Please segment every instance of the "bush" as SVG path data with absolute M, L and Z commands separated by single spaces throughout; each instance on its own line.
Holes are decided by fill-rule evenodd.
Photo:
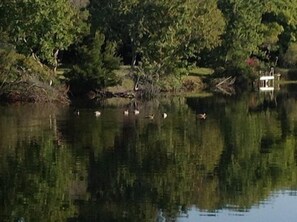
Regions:
M 54 73 L 46 66 L 42 65 L 32 58 L 17 53 L 11 49 L 0 49 L 0 96 L 2 100 L 15 101 L 38 102 L 59 102 L 68 103 L 68 98 L 65 92 L 67 90 L 58 84 L 52 85 L 52 82 L 56 82 Z
M 297 43 L 290 43 L 288 48 L 285 54 L 284 53 L 283 60 L 284 64 L 288 67 L 296 67 L 297 63 Z

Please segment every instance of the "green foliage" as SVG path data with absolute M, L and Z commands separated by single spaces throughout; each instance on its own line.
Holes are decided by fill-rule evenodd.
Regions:
M 102 30 L 105 35 L 120 42 L 131 50 L 131 65 L 134 66 L 138 57 L 139 62 L 135 74 L 139 75 L 144 77 L 145 81 L 152 83 L 158 82 L 163 75 L 178 74 L 178 68 L 184 67 L 188 65 L 188 59 L 195 56 L 195 53 L 200 51 L 205 48 L 212 48 L 220 44 L 219 36 L 222 34 L 224 27 L 224 20 L 221 13 L 216 6 L 216 0 L 208 1 L 204 0 L 199 2 L 191 0 L 173 2 L 168 0 L 162 1 L 153 1 L 147 0 L 143 1 L 135 0 L 128 0 L 124 1 L 114 0 L 110 3 L 95 0 L 91 1 L 90 8 L 94 25 L 94 29 Z
M 264 34 L 264 38 L 263 47 L 265 47 L 271 51 L 276 51 L 279 49 L 279 45 L 278 44 L 280 39 L 279 38 L 280 34 L 283 33 L 284 30 L 283 26 L 275 22 L 271 22 L 269 23 L 264 24 L 263 30 Z
M 36 60 L 56 68 L 58 64 L 58 57 L 60 50 L 67 51 L 70 45 L 74 48 L 81 43 L 82 37 L 89 34 L 89 27 L 93 36 L 98 31 L 103 34 L 106 38 L 101 46 L 105 54 L 102 58 L 87 58 L 82 60 L 100 64 L 97 69 L 88 65 L 78 64 L 74 69 L 81 76 L 73 77 L 91 88 L 103 88 L 117 82 L 111 74 L 102 74 L 106 72 L 100 67 L 111 67 L 118 63 L 114 59 L 115 50 L 120 51 L 125 62 L 129 61 L 134 75 L 135 85 L 141 83 L 152 91 L 159 92 L 159 86 L 169 74 L 180 78 L 181 70 L 185 70 L 200 61 L 208 65 L 213 64 L 223 66 L 228 70 L 237 70 L 245 79 L 249 77 L 249 68 L 245 61 L 251 56 L 255 56 L 262 62 L 275 65 L 275 61 L 287 62 L 290 49 L 285 56 L 290 43 L 294 43 L 297 38 L 297 6 L 296 2 L 289 0 L 280 1 L 276 0 L 252 0 L 248 1 L 236 0 L 153 0 L 90 0 L 89 6 L 86 0 L 80 1 L 58 0 L 49 1 L 45 0 L 2 0 L 0 4 L 0 48 L 13 45 L 18 52 L 27 56 L 32 55 Z M 87 49 L 91 49 L 94 42 L 90 41 L 81 52 L 86 58 Z M 102 73 L 95 75 L 89 73 Z M 83 7 L 88 7 L 89 12 Z M 90 51 L 90 56 L 95 53 Z
M 272 56 L 269 53 L 278 55 L 280 58 L 280 65 L 283 61 L 282 58 L 283 54 L 287 51 L 289 44 L 296 41 L 297 33 L 296 24 L 297 26 L 297 6 L 296 2 L 288 0 L 280 1 L 274 0 L 272 1 L 268 1 L 262 2 L 265 8 L 265 12 L 263 14 L 263 23 L 266 29 L 265 29 L 268 39 L 264 42 L 267 46 L 268 56 Z M 271 41 L 271 36 L 274 43 L 269 40 L 269 37 Z
M 47 102 L 59 102 L 68 103 L 68 100 L 65 94 L 65 89 L 59 85 L 55 75 L 52 70 L 42 65 L 32 58 L 17 53 L 12 49 L 0 49 L 0 97 L 5 100 L 14 101 L 23 101 L 36 102 L 40 101 Z
M 118 78 L 114 71 L 119 68 L 120 62 L 120 58 L 115 55 L 116 51 L 116 45 L 111 42 L 106 42 L 103 34 L 96 32 L 94 38 L 92 38 L 88 44 L 81 46 L 79 54 L 80 61 L 79 64 L 73 66 L 73 69 L 65 76 L 69 79 L 69 83 L 74 91 L 80 90 L 83 91 L 95 90 L 105 88 L 109 86 L 113 86 L 119 82 Z
M 287 49 L 289 42 L 296 40 L 296 36 L 297 15 L 296 10 L 297 4 L 289 0 L 281 1 L 274 0 L 272 1 L 263 1 L 259 2 L 258 0 L 247 1 L 235 0 L 218 0 L 219 6 L 225 16 L 227 23 L 227 27 L 224 35 L 223 36 L 223 42 L 221 47 L 217 49 L 214 53 L 221 55 L 220 64 L 226 67 L 243 67 L 246 60 L 252 55 L 257 56 L 261 61 L 274 65 L 277 60 L 277 56 L 281 56 L 283 52 Z
M 4 9 L 4 13 L 0 17 L 0 24 L 4 30 L 9 34 L 11 43 L 16 45 L 17 51 L 26 55 L 33 55 L 42 61 L 57 66 L 57 53 L 61 50 L 65 50 L 72 44 L 80 39 L 81 35 L 85 34 L 88 30 L 87 26 L 85 22 L 87 15 L 85 12 L 81 12 L 76 8 L 67 0 L 55 0 L 51 1 L 43 0 L 23 0 L 9 1 L 5 0 L 5 4 L 0 4 L 0 11 Z
M 17 79 L 22 77 L 22 73 L 25 73 L 35 75 L 42 81 L 46 81 L 49 82 L 49 80 L 53 77 L 53 73 L 49 70 L 44 67 L 33 59 L 18 53 L 11 49 L 0 49 L 0 80 L 2 83 L 5 82 L 11 82 L 17 80 Z
M 261 3 L 257 0 L 248 1 L 234 0 L 218 0 L 221 9 L 227 21 L 227 25 L 225 33 L 223 37 L 223 42 L 221 50 L 222 60 L 226 63 L 232 66 L 240 66 L 245 63 L 246 59 L 253 53 L 258 53 L 258 46 L 262 44 L 263 40 L 262 27 L 261 20 L 263 11 L 263 7 Z
M 296 2 L 289 0 L 278 1 L 276 0 L 264 0 L 263 3 L 265 10 L 264 22 L 276 22 L 283 26 L 285 29 L 286 35 L 290 35 L 292 40 L 296 39 L 296 32 L 297 14 L 296 9 L 297 11 L 297 6 Z
M 291 43 L 288 48 L 286 52 L 283 57 L 283 60 L 285 64 L 289 67 L 296 67 L 297 63 L 297 43 Z

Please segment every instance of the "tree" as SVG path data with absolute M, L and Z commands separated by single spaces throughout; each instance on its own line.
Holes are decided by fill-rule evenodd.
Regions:
M 88 31 L 88 27 L 85 22 L 87 18 L 87 14 L 74 7 L 68 0 L 54 0 L 50 1 L 44 0 L 5 0 L 0 6 L 0 11 L 4 12 L 0 18 L 0 24 L 5 31 L 11 36 L 11 42 L 16 46 L 17 51 L 26 55 L 31 55 L 38 60 L 53 65 L 55 69 L 58 64 L 57 58 L 60 50 L 65 50 L 70 45 L 77 41 L 84 34 Z
M 94 37 L 90 39 L 88 43 L 80 47 L 79 51 L 79 55 L 81 60 L 78 64 L 74 65 L 70 73 L 67 74 L 71 88 L 75 91 L 79 90 L 83 92 L 91 90 L 103 89 L 103 88 L 117 84 L 119 80 L 114 72 L 115 69 L 119 68 L 120 62 L 120 58 L 115 55 L 116 48 L 116 44 L 106 41 L 104 35 L 98 32 L 96 32 Z
M 224 20 L 221 13 L 217 8 L 215 0 L 208 1 L 204 0 L 197 1 L 191 0 L 179 0 L 175 1 L 165 0 L 126 0 L 122 1 L 116 0 L 108 1 L 100 0 L 102 1 L 94 0 L 90 2 L 90 12 L 92 16 L 93 26 L 94 30 L 100 29 L 107 37 L 117 41 L 130 50 L 131 54 L 131 65 L 136 68 L 135 73 L 142 76 L 151 83 L 156 82 L 163 76 L 175 73 L 178 68 L 187 66 L 188 59 L 204 48 L 212 48 L 220 44 L 220 36 L 224 29 Z
M 290 42 L 296 40 L 297 28 L 296 30 L 297 20 L 297 6 L 296 2 L 288 0 L 282 1 L 272 0 L 274 1 L 267 0 L 263 1 L 253 0 L 249 1 L 235 0 L 218 0 L 219 6 L 223 13 L 227 21 L 227 26 L 226 31 L 223 37 L 223 42 L 218 54 L 222 55 L 221 61 L 224 66 L 239 67 L 244 67 L 247 58 L 252 55 L 256 55 L 263 61 L 270 65 L 275 63 L 275 58 L 272 57 L 271 53 L 277 54 L 278 53 L 286 50 Z
M 281 62 L 285 63 L 282 58 L 288 48 L 290 44 L 296 42 L 297 36 L 297 2 L 288 0 L 280 1 L 274 0 L 272 1 L 266 1 L 262 3 L 265 7 L 265 12 L 262 19 L 263 23 L 268 31 L 268 35 L 265 36 L 269 37 L 265 39 L 265 45 L 269 54 L 269 58 L 273 56 L 270 54 L 276 54 L 281 58 Z M 271 38 L 274 40 L 271 43 Z
M 263 40 L 263 34 L 262 30 L 263 28 L 261 22 L 262 21 L 263 5 L 257 0 L 246 1 L 236 0 L 218 0 L 219 6 L 223 13 L 227 21 L 226 31 L 223 37 L 223 41 L 222 46 L 220 49 L 220 54 L 222 55 L 222 59 L 226 65 L 235 66 L 240 66 L 245 63 L 246 59 L 253 53 L 258 53 L 258 46 L 262 44 Z

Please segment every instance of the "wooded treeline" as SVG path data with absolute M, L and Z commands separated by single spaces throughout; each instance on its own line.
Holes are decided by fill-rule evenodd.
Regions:
M 156 88 L 160 87 L 160 81 L 169 76 L 179 76 L 187 73 L 190 68 L 194 66 L 212 67 L 220 74 L 236 75 L 245 79 L 255 78 L 255 72 L 270 65 L 295 66 L 297 62 L 296 52 L 297 48 L 296 40 L 297 30 L 297 3 L 289 0 L 266 0 L 262 1 L 256 0 L 243 1 L 239 0 L 123 0 L 81 0 L 77 1 L 61 0 L 2 0 L 0 4 L 0 68 L 1 96 L 10 92 L 4 90 L 9 89 L 25 75 L 34 76 L 35 86 L 37 81 L 59 83 L 61 79 L 73 88 L 79 88 L 83 90 L 100 89 L 117 84 L 119 80 L 113 72 L 121 64 L 130 65 L 136 86 L 140 82 Z M 58 66 L 71 68 L 63 77 L 55 73 Z

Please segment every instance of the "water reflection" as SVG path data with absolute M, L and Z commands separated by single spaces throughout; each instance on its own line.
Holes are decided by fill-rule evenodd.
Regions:
M 0 218 L 4 221 L 22 220 L 27 221 L 153 221 L 162 220 L 197 221 L 197 217 L 204 220 L 229 221 L 240 216 L 240 220 L 265 212 L 272 200 L 289 199 L 287 194 L 277 193 L 283 190 L 287 190 L 294 194 L 296 190 L 296 149 L 297 103 L 286 90 L 270 98 L 257 93 L 244 95 L 240 97 L 168 98 L 149 102 L 121 101 L 120 105 L 106 104 L 77 107 L 81 115 L 74 115 L 73 108 L 52 106 L 22 105 L 1 106 L 0 123 L 0 169 L 1 203 Z M 207 112 L 207 119 L 198 118 L 197 114 Z M 95 117 L 94 110 L 100 110 L 102 115 Z M 136 116 L 133 111 L 136 107 L 141 111 Z M 122 114 L 125 109 L 132 111 L 127 115 Z M 154 119 L 145 117 L 154 113 Z M 162 116 L 163 112 L 167 112 L 167 119 Z M 293 195 L 292 200 L 297 202 L 297 198 Z
M 203 211 L 195 207 L 191 207 L 189 210 L 188 217 L 184 218 L 178 217 L 176 221 L 179 222 L 193 221 L 216 222 L 226 221 L 235 222 L 239 221 L 243 222 L 258 221 L 296 221 L 295 205 L 296 207 L 296 197 L 291 197 L 290 192 L 292 191 L 284 190 L 285 191 L 272 193 L 267 199 L 259 204 L 256 204 L 248 210 L 235 210 L 232 206 L 230 210 L 228 207 L 216 211 L 208 212 Z

